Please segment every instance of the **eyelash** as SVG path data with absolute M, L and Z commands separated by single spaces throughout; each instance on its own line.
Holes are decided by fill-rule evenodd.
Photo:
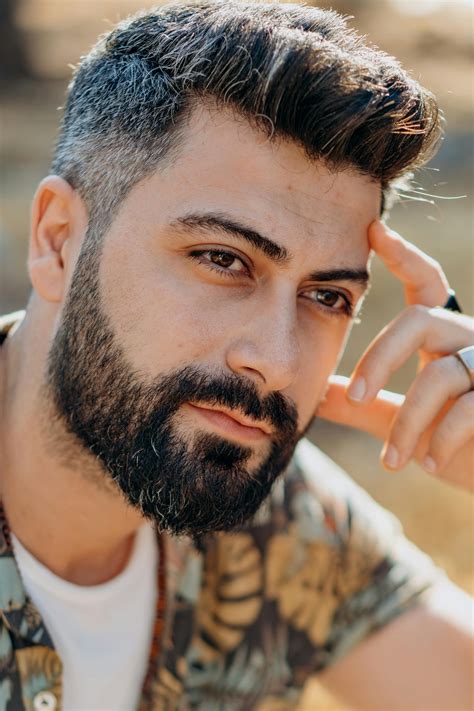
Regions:
M 230 256 L 239 261 L 244 265 L 247 270 L 247 274 L 249 274 L 247 266 L 241 257 L 228 250 L 206 249 L 208 250 L 193 250 L 188 256 L 201 264 L 214 273 L 217 272 L 221 275 L 233 279 L 241 277 L 244 272 L 231 270 L 213 263 L 207 259 L 203 259 L 203 256 L 207 254 L 209 255 L 216 254 Z M 333 316 L 338 316 L 342 314 L 351 317 L 354 315 L 352 302 L 348 296 L 338 291 L 331 289 L 321 289 L 312 290 L 315 291 L 321 291 L 336 294 L 343 299 L 344 303 L 342 309 L 337 309 L 327 306 L 315 300 L 311 300 L 315 305 L 321 308 L 327 313 Z

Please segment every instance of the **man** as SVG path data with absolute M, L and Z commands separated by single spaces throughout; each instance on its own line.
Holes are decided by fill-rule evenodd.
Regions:
M 472 376 L 469 366 L 472 320 L 448 309 L 449 286 L 440 267 L 381 223 L 397 186 L 432 154 L 442 133 L 435 98 L 406 75 L 394 59 L 365 45 L 335 12 L 291 5 L 200 2 L 163 7 L 127 20 L 102 39 L 81 64 L 71 86 L 51 175 L 41 182 L 33 202 L 29 263 L 33 292 L 26 311 L 4 318 L 1 354 L 2 544 L 0 562 L 0 707 L 6 709 L 251 709 L 267 698 L 296 700 L 306 679 L 313 673 L 349 706 L 362 709 L 468 709 L 471 702 L 471 599 L 404 536 L 401 525 L 303 437 L 316 413 L 365 428 L 385 438 L 385 464 L 395 470 L 414 456 L 431 472 L 469 491 L 472 487 Z M 405 285 L 409 308 L 383 330 L 363 356 L 349 385 L 332 377 L 367 287 L 370 250 L 375 250 Z M 418 349 L 422 367 L 403 403 L 381 390 L 392 372 Z

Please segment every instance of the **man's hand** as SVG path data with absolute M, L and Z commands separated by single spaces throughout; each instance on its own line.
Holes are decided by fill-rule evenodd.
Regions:
M 381 331 L 362 355 L 350 379 L 338 375 L 331 378 L 326 397 L 317 410 L 317 416 L 366 431 L 386 441 L 381 454 L 383 466 L 391 470 L 398 470 L 412 458 L 417 459 L 428 472 L 465 489 L 474 491 L 474 397 L 468 373 L 453 353 L 474 343 L 474 318 L 434 307 L 447 302 L 449 285 L 441 267 L 431 258 L 378 220 L 370 224 L 368 233 L 370 245 L 394 275 L 403 283 L 407 308 Z M 419 357 L 418 373 L 405 397 L 382 390 L 392 374 L 417 350 Z

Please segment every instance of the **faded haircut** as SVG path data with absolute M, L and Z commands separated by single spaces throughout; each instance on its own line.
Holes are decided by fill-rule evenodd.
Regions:
M 294 4 L 202 0 L 169 4 L 139 13 L 118 24 L 112 31 L 102 36 L 76 68 L 70 86 L 51 171 L 65 178 L 84 200 L 92 221 L 104 229 L 131 188 L 158 168 L 159 161 L 172 161 L 183 141 L 187 118 L 197 102 L 213 102 L 217 108 L 229 107 L 255 127 L 266 133 L 270 140 L 282 139 L 297 142 L 310 159 L 322 160 L 330 170 L 353 169 L 381 184 L 381 217 L 386 216 L 402 190 L 408 190 L 416 168 L 425 164 L 435 153 L 443 137 L 443 115 L 433 94 L 408 75 L 395 58 L 367 43 L 363 37 L 347 26 L 347 18 L 332 10 Z

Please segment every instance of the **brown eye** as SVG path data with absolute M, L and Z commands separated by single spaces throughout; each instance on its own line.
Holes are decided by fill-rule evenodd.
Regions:
M 319 288 L 307 293 L 311 301 L 316 303 L 328 311 L 328 313 L 339 314 L 352 315 L 352 306 L 350 301 L 341 292 L 329 289 Z
M 224 277 L 241 277 L 249 274 L 249 269 L 242 259 L 233 253 L 226 250 L 214 249 L 207 249 L 205 250 L 194 250 L 188 254 L 192 259 L 196 260 L 209 269 L 218 274 Z
M 228 268 L 236 261 L 238 261 L 234 255 L 227 252 L 221 252 L 211 251 L 210 254 L 210 260 L 215 264 L 219 266 L 224 268 Z
M 343 300 L 342 299 L 341 295 L 333 291 L 320 290 L 317 292 L 317 298 L 318 302 L 328 307 L 333 307 L 337 304 L 339 299 Z

